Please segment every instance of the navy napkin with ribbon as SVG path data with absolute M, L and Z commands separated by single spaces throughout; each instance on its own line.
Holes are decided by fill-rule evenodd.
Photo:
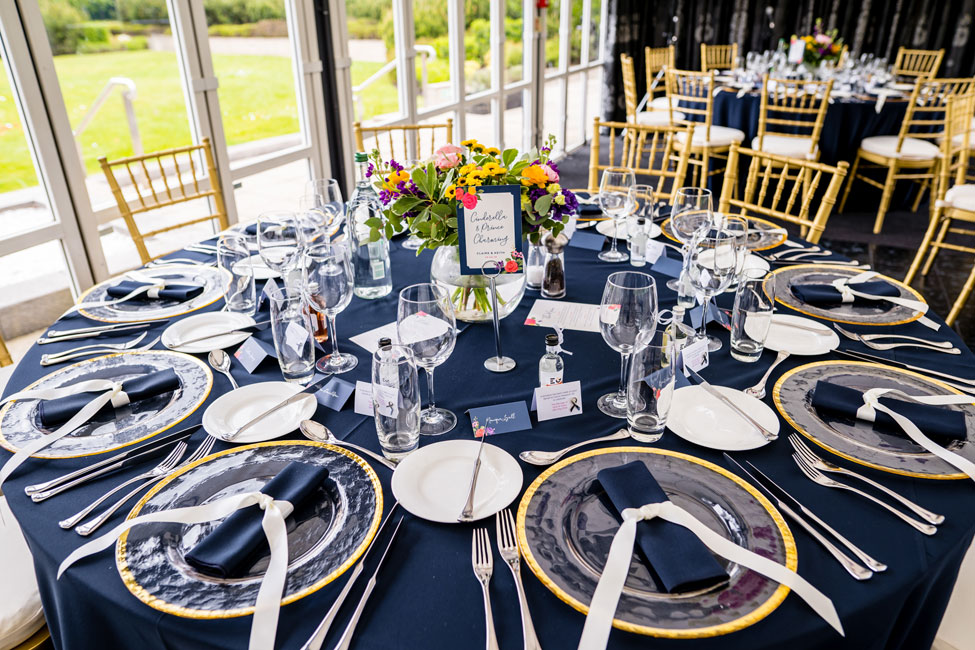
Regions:
M 637 525 L 636 544 L 659 585 L 669 593 L 680 593 L 700 589 L 728 579 L 728 575 L 721 567 L 709 550 L 694 533 L 682 526 L 658 518 L 641 522 Z M 641 461 L 634 461 L 623 465 L 602 470 L 596 475 L 618 515 L 626 509 L 669 500 L 647 467 Z
M 806 304 L 818 306 L 838 305 L 842 303 L 842 295 L 840 291 L 830 284 L 802 284 L 790 286 L 794 296 Z M 884 297 L 896 297 L 900 295 L 899 288 L 883 280 L 858 283 L 849 285 L 851 289 L 861 293 Z M 875 302 L 856 296 L 853 304 Z
M 168 284 L 163 288 L 158 290 L 158 299 L 174 300 L 183 302 L 194 298 L 203 292 L 204 287 L 198 285 Z M 152 286 L 146 283 L 131 281 L 123 281 L 107 289 L 108 296 L 115 298 L 121 298 L 142 287 Z M 153 300 L 146 292 L 132 298 L 132 300 Z
M 185 559 L 190 565 L 204 573 L 225 578 L 239 577 L 245 573 L 261 555 L 270 552 L 262 524 L 264 512 L 256 503 L 232 513 L 208 535 L 185 555 Z M 291 462 L 272 479 L 264 485 L 260 491 L 277 500 L 290 502 L 297 511 L 303 502 L 315 492 L 328 476 L 328 469 L 323 466 L 299 462 Z
M 881 397 L 878 401 L 883 405 L 910 419 L 925 435 L 962 440 L 967 437 L 966 418 L 963 412 L 932 405 L 922 404 L 885 397 Z M 862 391 L 821 380 L 817 383 L 812 399 L 812 406 L 819 410 L 855 419 L 858 410 L 864 405 Z M 876 411 L 875 427 L 888 433 L 906 436 L 898 424 L 887 413 Z
M 576 192 L 575 194 L 578 200 L 579 198 L 577 216 L 586 216 L 601 215 L 602 211 L 598 200 L 599 192 Z M 581 199 L 588 200 L 593 200 L 593 203 L 583 203 Z
M 174 368 L 167 369 L 123 381 L 121 390 L 127 394 L 130 402 L 134 402 L 178 390 L 181 384 Z M 50 400 L 38 402 L 38 410 L 41 423 L 48 427 L 66 422 L 95 398 L 95 392 L 87 392 Z M 114 409 L 109 402 L 92 419 L 112 414 Z

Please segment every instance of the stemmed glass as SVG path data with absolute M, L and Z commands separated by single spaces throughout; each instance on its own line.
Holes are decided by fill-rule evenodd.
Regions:
M 624 271 L 611 274 L 605 283 L 600 306 L 600 330 L 604 340 L 609 346 L 621 354 L 621 370 L 620 385 L 617 392 L 604 395 L 597 401 L 598 408 L 605 414 L 618 418 L 626 418 L 627 410 L 626 382 L 630 356 L 638 346 L 651 340 L 655 331 L 657 314 L 657 298 L 655 281 L 649 274 L 639 272 Z
M 712 219 L 712 195 L 710 190 L 693 187 L 683 187 L 676 191 L 672 207 L 670 221 L 670 229 L 676 239 L 684 245 L 684 257 L 686 261 L 688 246 L 693 239 L 708 229 Z M 667 288 L 677 292 L 680 288 L 680 279 L 670 279 L 666 284 Z
M 632 210 L 633 206 L 630 195 L 630 190 L 635 183 L 635 174 L 630 168 L 610 167 L 603 171 L 600 184 L 599 199 L 599 204 L 603 213 L 612 217 L 614 224 L 614 232 L 610 251 L 599 252 L 598 258 L 603 261 L 612 262 L 623 262 L 629 260 L 629 255 L 617 249 L 618 234 L 621 227 L 622 219 Z
M 408 238 L 401 243 L 402 247 L 409 250 L 418 250 L 423 241 L 415 234 L 411 232 Z M 413 170 L 417 168 L 421 163 L 421 161 L 416 159 L 408 159 L 403 162 L 404 170 L 412 174 Z
M 713 220 L 714 227 L 729 232 L 735 237 L 736 243 L 736 269 L 734 278 L 732 284 L 737 284 L 743 277 L 746 262 L 749 252 L 747 245 L 749 230 L 748 222 L 746 218 L 736 215 L 715 215 Z
M 307 182 L 305 189 L 305 194 L 300 203 L 300 208 L 304 211 L 314 213 L 322 227 L 327 238 L 331 240 L 341 227 L 344 221 L 344 202 L 341 187 L 336 179 L 317 179 Z
M 706 310 L 712 297 L 724 291 L 737 276 L 740 242 L 737 234 L 732 231 L 716 228 L 696 237 L 690 247 L 686 270 L 691 287 L 698 293 L 703 295 L 702 305 L 704 310 L 696 340 L 708 338 L 708 351 L 718 351 L 723 345 L 718 338 L 706 334 Z
M 286 285 L 294 284 L 288 276 L 300 263 L 302 245 L 295 213 L 278 211 L 262 213 L 258 218 L 257 229 L 257 238 L 259 253 L 262 260 L 267 267 L 284 277 Z
M 455 313 L 447 292 L 442 288 L 429 282 L 407 286 L 400 292 L 397 313 L 397 333 L 400 344 L 412 349 L 417 366 L 424 368 L 427 372 L 430 403 L 420 414 L 420 434 L 439 435 L 448 432 L 456 426 L 457 418 L 451 411 L 436 407 L 434 388 L 434 369 L 448 359 L 454 348 L 456 340 Z
M 335 323 L 336 316 L 348 306 L 353 294 L 353 278 L 348 248 L 343 244 L 320 244 L 309 249 L 304 256 L 305 265 L 304 276 L 304 294 L 310 307 L 319 312 L 324 312 L 328 320 L 328 330 L 332 345 L 332 352 L 318 361 L 316 366 L 319 371 L 336 374 L 347 372 L 355 368 L 358 361 L 354 355 L 339 352 L 338 339 Z

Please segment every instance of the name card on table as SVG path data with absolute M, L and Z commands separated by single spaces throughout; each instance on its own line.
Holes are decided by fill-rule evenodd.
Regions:
M 270 305 L 268 297 L 272 290 L 277 291 L 277 285 L 274 279 L 268 279 L 258 297 L 255 311 L 259 311 L 266 307 L 269 309 Z
M 371 418 L 374 414 L 374 408 L 372 400 L 372 386 L 371 382 L 357 381 L 355 387 L 354 412 Z
M 671 258 L 665 255 L 661 255 L 652 265 L 651 269 L 655 272 L 668 277 L 675 278 L 679 278 L 682 271 L 683 265 L 682 260 Z
M 310 332 L 304 326 L 294 321 L 290 321 L 286 327 L 285 331 L 284 342 L 291 350 L 300 351 L 310 337 Z
M 524 325 L 576 330 L 596 333 L 600 332 L 599 320 L 600 316 L 600 305 L 579 303 L 556 300 L 537 299 L 533 305 L 525 321 Z
M 398 343 L 397 322 L 392 322 L 365 332 L 352 336 L 349 340 L 361 347 L 371 354 L 375 353 L 378 348 L 378 343 L 381 338 L 390 338 L 393 344 Z
M 317 401 L 322 405 L 336 411 L 341 411 L 351 395 L 356 390 L 356 386 L 349 382 L 338 377 L 334 377 L 319 390 L 315 394 Z
M 536 408 L 538 420 L 543 421 L 582 414 L 581 382 L 577 380 L 572 382 L 535 388 L 533 403 Z
M 521 187 L 516 185 L 469 187 L 470 192 L 464 193 L 458 202 L 457 215 L 461 275 L 481 275 L 485 264 L 489 262 L 504 264 L 504 272 L 515 273 L 522 271 L 520 248 L 522 237 Z
M 277 358 L 277 354 L 273 345 L 261 340 L 254 336 L 247 338 L 235 352 L 233 356 L 237 359 L 243 368 L 251 375 L 263 361 L 268 358 Z
M 601 251 L 603 249 L 606 239 L 603 235 L 599 234 L 581 231 L 578 231 L 574 233 L 569 241 L 568 246 L 578 248 L 597 251 Z
M 683 370 L 685 366 L 698 373 L 709 365 L 708 339 L 704 338 L 686 346 L 681 351 L 679 361 L 679 367 Z M 685 375 L 688 371 L 684 370 Z
M 485 435 L 491 435 L 531 429 L 532 425 L 525 401 L 507 403 L 475 408 L 469 410 L 474 436 L 479 439 Z
M 806 48 L 806 42 L 801 39 L 797 39 L 791 42 L 788 52 L 787 58 L 789 63 L 802 63 L 804 58 L 804 52 Z

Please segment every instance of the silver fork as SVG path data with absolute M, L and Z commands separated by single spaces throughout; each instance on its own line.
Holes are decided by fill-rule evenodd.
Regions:
M 114 513 L 134 496 L 147 487 L 167 477 L 176 471 L 206 456 L 211 452 L 216 441 L 214 437 L 208 436 L 185 461 L 156 476 L 150 478 L 122 497 L 96 518 L 84 524 L 78 526 L 74 529 L 79 535 L 87 536 L 96 530 L 111 517 Z
M 81 346 L 55 353 L 43 354 L 40 361 L 41 365 L 48 365 L 58 363 L 61 358 L 76 354 L 84 351 L 101 350 L 120 351 L 129 349 L 139 344 L 148 334 L 148 332 L 144 332 L 135 338 L 126 342 L 113 344 L 107 343 L 94 344 Z
M 871 495 L 846 484 L 829 478 L 813 467 L 805 460 L 797 454 L 792 454 L 793 459 L 802 471 L 809 479 L 818 484 L 827 487 L 837 488 L 853 492 L 881 506 L 917 530 L 927 535 L 934 535 L 937 531 L 937 526 L 920 522 Z
M 868 342 L 878 341 L 884 339 L 903 340 L 918 343 L 929 346 L 948 349 L 954 347 L 950 341 L 934 341 L 926 339 L 904 335 L 880 333 L 881 334 L 863 334 L 849 331 L 834 323 L 834 327 L 843 335 L 849 339 L 861 342 L 869 346 Z
M 93 349 L 82 351 L 76 351 L 46 362 L 43 358 L 40 363 L 41 366 L 59 364 L 79 357 L 102 354 L 108 354 L 114 352 L 126 352 L 145 351 L 154 347 L 160 340 L 162 336 L 157 336 L 150 342 L 137 347 L 132 347 L 124 349 L 112 348 L 106 348 L 102 346 L 97 346 L 101 349 Z
M 875 488 L 899 502 L 929 523 L 937 525 L 943 523 L 946 518 L 942 515 L 933 513 L 896 492 L 867 477 L 827 461 L 816 454 L 801 440 L 797 434 L 793 433 L 789 437 L 789 441 L 797 453 L 813 467 L 819 470 L 846 475 L 856 478 Z
M 59 522 L 59 526 L 64 529 L 71 528 L 81 521 L 91 512 L 111 496 L 132 484 L 152 477 L 164 475 L 177 465 L 187 448 L 186 443 L 181 441 L 174 448 L 157 466 L 122 483 L 100 497 L 78 513 L 66 519 Z
M 484 600 L 486 631 L 486 650 L 498 650 L 498 646 L 495 631 L 489 593 L 489 585 L 493 572 L 493 555 L 490 544 L 487 528 L 478 528 L 473 531 L 472 542 L 472 564 L 475 575 L 481 585 Z
M 496 514 L 496 527 L 498 548 L 501 556 L 512 572 L 517 591 L 521 612 L 524 646 L 524 650 L 541 650 L 532 621 L 520 573 L 520 554 L 515 532 L 515 525 L 514 518 L 509 509 L 504 509 Z

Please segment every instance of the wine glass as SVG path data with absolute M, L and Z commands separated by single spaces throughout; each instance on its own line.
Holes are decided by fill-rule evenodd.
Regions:
M 326 236 L 330 239 L 335 236 L 345 220 L 343 194 L 338 181 L 334 179 L 317 179 L 306 182 L 305 194 L 299 207 L 306 211 L 315 211 L 319 218 Z
M 689 283 L 696 292 L 703 295 L 702 305 L 703 311 L 700 325 L 696 340 L 708 338 L 708 351 L 718 351 L 723 345 L 718 338 L 706 334 L 707 308 L 712 297 L 724 291 L 736 277 L 738 270 L 739 249 L 740 245 L 737 235 L 731 231 L 715 228 L 695 238 L 690 247 L 686 268 Z
M 420 434 L 439 435 L 448 432 L 456 426 L 457 418 L 453 412 L 435 406 L 434 369 L 448 359 L 454 348 L 456 340 L 456 331 L 454 310 L 447 293 L 443 288 L 427 282 L 406 287 L 400 292 L 397 313 L 397 334 L 400 344 L 412 349 L 417 365 L 427 371 L 430 405 L 421 411 Z
M 287 277 L 288 273 L 299 265 L 302 247 L 298 230 L 295 212 L 274 211 L 262 213 L 258 218 L 257 229 L 257 238 L 260 257 L 266 266 L 277 273 Z
M 617 392 L 604 395 L 597 401 L 598 408 L 605 414 L 618 418 L 626 418 L 627 408 L 626 381 L 630 356 L 636 348 L 652 339 L 655 331 L 657 315 L 657 298 L 655 281 L 649 274 L 632 271 L 611 273 L 605 284 L 600 305 L 600 330 L 604 340 L 609 346 L 621 354 L 621 370 L 620 385 Z
M 684 248 L 683 255 L 686 261 L 688 244 L 692 241 L 694 237 L 704 232 L 710 225 L 712 217 L 712 195 L 710 190 L 693 187 L 683 187 L 676 191 L 672 206 L 670 222 L 670 229 L 676 239 L 682 243 Z M 666 283 L 666 287 L 674 291 L 679 291 L 680 285 L 680 279 L 671 279 Z
M 736 271 L 732 284 L 735 285 L 741 280 L 744 273 L 746 262 L 749 252 L 747 245 L 749 233 L 749 228 L 747 219 L 741 216 L 735 215 L 727 215 L 715 214 L 713 219 L 714 227 L 729 232 L 735 237 L 737 254 L 736 259 Z
M 311 309 L 325 313 L 328 319 L 328 330 L 332 343 L 332 352 L 318 361 L 316 368 L 322 372 L 337 374 L 347 372 L 355 368 L 358 361 L 354 355 L 339 352 L 335 321 L 336 316 L 348 306 L 353 294 L 353 278 L 348 248 L 343 244 L 321 244 L 310 249 L 304 254 L 304 295 Z
M 626 262 L 629 258 L 628 254 L 617 249 L 617 238 L 616 234 L 620 231 L 622 220 L 633 208 L 629 193 L 630 189 L 635 183 L 635 174 L 630 168 L 610 167 L 604 170 L 601 178 L 599 196 L 599 204 L 603 214 L 613 218 L 614 228 L 611 250 L 599 253 L 598 258 L 603 261 L 614 262 Z

